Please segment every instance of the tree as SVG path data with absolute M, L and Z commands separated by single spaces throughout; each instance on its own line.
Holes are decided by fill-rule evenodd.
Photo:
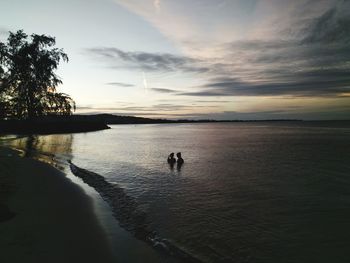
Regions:
M 6 118 L 10 113 L 10 106 L 5 93 L 5 72 L 1 65 L 1 52 L 0 55 L 0 120 Z M 1 51 L 2 44 L 1 42 L 0 45 L 0 49 Z
M 64 53 L 62 49 L 54 48 L 55 42 L 55 38 L 45 35 L 32 34 L 29 41 L 28 36 L 21 29 L 15 33 L 10 32 L 7 43 L 0 42 L 0 112 L 2 108 L 6 109 L 6 113 L 3 111 L 2 115 L 10 114 L 14 117 L 21 119 L 31 119 L 46 115 L 70 115 L 75 108 L 75 103 L 69 95 L 57 92 L 56 87 L 63 82 L 55 73 L 55 72 L 61 60 L 68 62 L 68 56 Z

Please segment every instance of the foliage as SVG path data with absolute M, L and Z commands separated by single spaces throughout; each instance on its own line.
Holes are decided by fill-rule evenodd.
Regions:
M 10 32 L 7 43 L 0 42 L 0 117 L 5 118 L 32 119 L 36 117 L 53 114 L 58 115 L 70 115 L 75 108 L 75 104 L 69 95 L 57 92 L 56 87 L 62 82 L 55 72 L 61 60 L 68 62 L 68 58 L 62 49 L 54 48 L 55 42 L 55 38 L 49 36 L 43 35 L 32 34 L 29 41 L 28 36 L 21 29 L 15 33 Z

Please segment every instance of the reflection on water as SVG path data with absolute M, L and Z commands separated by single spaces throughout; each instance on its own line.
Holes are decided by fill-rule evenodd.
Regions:
M 73 134 L 64 134 L 62 135 L 44 135 L 36 136 L 38 135 L 22 136 L 3 136 L 1 143 L 6 146 L 16 149 L 20 151 L 23 157 L 28 157 L 43 161 L 52 165 L 58 168 L 63 169 L 66 161 L 71 159 L 72 153 Z
M 183 165 L 183 163 L 168 163 L 170 171 L 174 171 L 174 167 L 176 166 L 177 173 L 178 171 L 180 174 L 181 170 L 181 169 Z
M 183 163 L 177 163 L 177 171 L 180 172 L 183 165 Z
M 341 244 L 350 244 L 350 238 L 346 233 L 350 233 L 350 179 L 348 175 L 350 168 L 350 129 L 345 127 L 296 126 L 287 124 L 256 123 L 254 124 L 202 124 L 174 125 L 112 126 L 111 130 L 101 132 L 75 136 L 73 146 L 73 162 L 79 166 L 103 175 L 108 182 L 116 183 L 125 189 L 126 193 L 134 198 L 150 220 L 151 226 L 160 236 L 170 239 L 172 243 L 209 262 L 334 262 L 333 258 L 340 258 L 340 262 L 349 262 L 350 254 Z M 186 163 L 179 170 L 169 168 L 166 158 L 170 151 L 182 151 Z

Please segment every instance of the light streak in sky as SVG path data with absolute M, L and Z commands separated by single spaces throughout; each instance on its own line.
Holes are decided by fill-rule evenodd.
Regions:
M 143 71 L 143 81 L 144 89 L 145 93 L 147 93 L 148 87 L 148 85 L 145 73 Z

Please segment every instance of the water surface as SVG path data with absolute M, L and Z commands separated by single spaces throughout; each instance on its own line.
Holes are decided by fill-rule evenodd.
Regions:
M 161 236 L 206 262 L 348 262 L 350 258 L 348 247 L 350 243 L 350 151 L 350 123 L 270 123 L 261 123 L 175 124 L 147 125 L 115 125 L 109 130 L 83 134 L 38 136 L 28 143 L 28 137 L 15 141 L 17 146 L 26 147 L 62 161 L 69 159 L 78 166 L 104 176 L 108 182 L 118 184 L 125 192 L 136 200 L 139 209 L 145 212 L 152 227 Z M 169 167 L 165 160 L 169 153 L 181 151 L 186 163 L 179 169 Z

